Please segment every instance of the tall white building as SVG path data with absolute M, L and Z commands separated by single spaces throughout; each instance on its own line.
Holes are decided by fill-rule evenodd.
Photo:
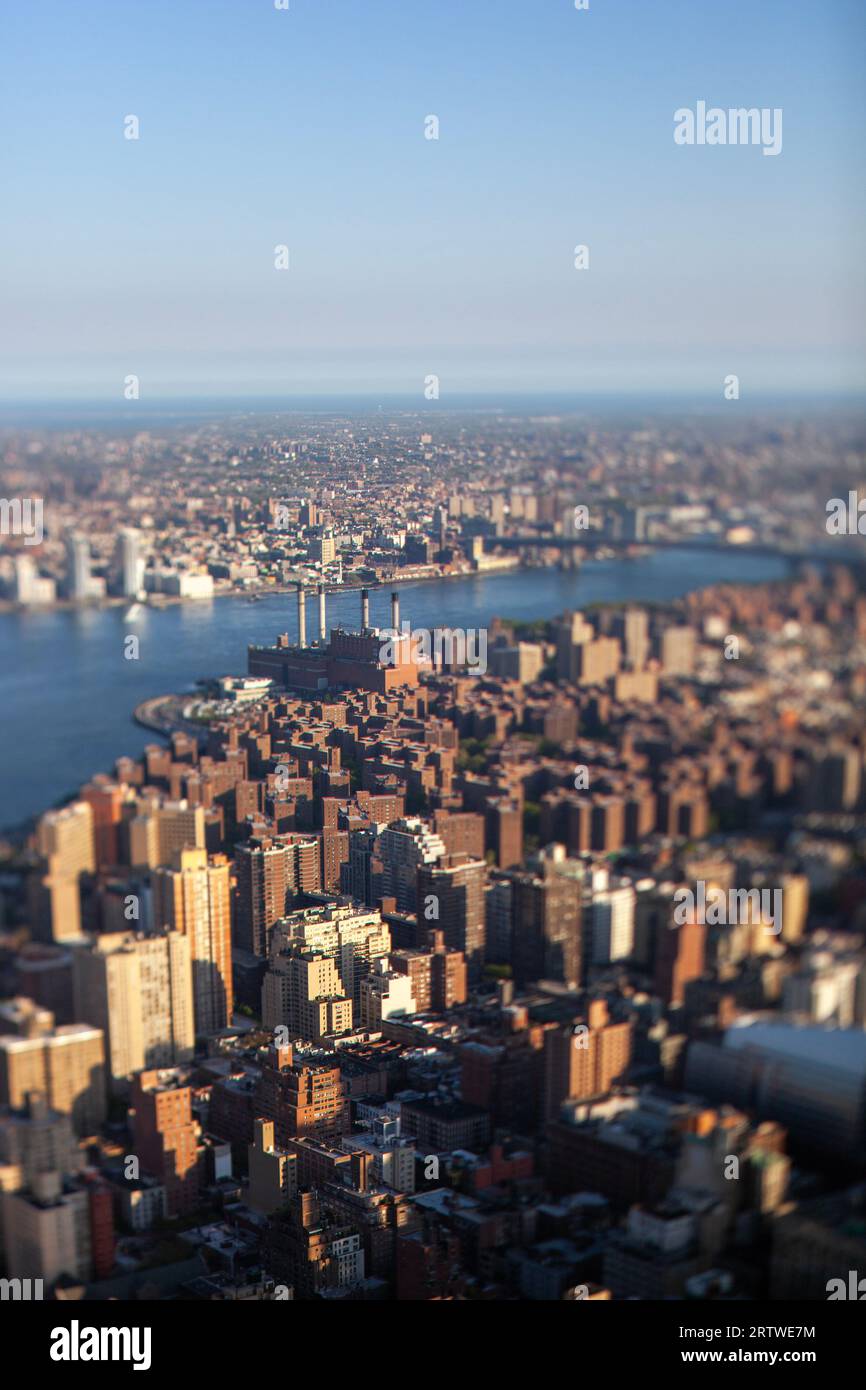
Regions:
M 66 535 L 65 543 L 67 562 L 67 591 L 70 598 L 78 600 L 90 597 L 92 592 L 91 581 L 91 557 L 89 544 L 86 538 L 78 532 L 72 531 Z
M 786 1013 L 799 1015 L 819 1024 L 834 1024 L 840 1028 L 851 1028 L 861 1021 L 858 1016 L 858 993 L 863 965 L 860 959 L 839 960 L 829 951 L 808 951 L 800 961 L 800 969 L 785 978 L 783 989 L 782 1007 Z
M 85 1282 L 91 1275 L 92 1244 L 88 1192 L 83 1186 L 64 1191 L 62 1175 L 57 1172 L 45 1172 L 34 1176 L 32 1190 L 18 1193 L 6 1192 L 2 1194 L 2 1222 L 6 1264 L 13 1278 L 38 1278 L 48 1285 L 65 1274 Z
M 125 596 L 134 597 L 142 590 L 144 582 L 144 561 L 141 555 L 140 538 L 139 532 L 135 528 L 127 527 L 120 530 L 118 538 L 115 557 L 115 563 L 117 571 L 119 592 Z
M 603 965 L 631 957 L 634 944 L 635 910 L 636 895 L 633 887 L 630 883 L 594 894 L 592 900 L 592 964 Z
M 14 565 L 13 596 L 16 602 L 26 605 L 32 604 L 35 585 L 38 573 L 36 565 L 32 557 L 23 553 L 15 557 Z
M 416 1012 L 416 1001 L 413 995 L 411 976 L 388 970 L 386 957 L 377 961 L 377 969 L 361 981 L 361 1025 L 373 1029 L 388 1019 L 408 1016 Z

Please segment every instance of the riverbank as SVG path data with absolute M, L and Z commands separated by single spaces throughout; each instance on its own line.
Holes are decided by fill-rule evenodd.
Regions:
M 127 596 L 108 596 L 89 600 L 58 599 L 50 603 L 27 605 L 0 599 L 0 615 L 24 615 L 60 612 L 99 612 L 137 604 L 144 609 L 158 610 L 183 605 L 208 603 L 215 599 L 228 598 L 256 601 L 271 595 L 295 595 L 299 580 L 293 580 L 278 584 L 252 584 L 241 587 L 234 585 L 214 588 L 212 595 L 190 596 L 152 593 L 138 599 Z M 345 592 L 355 593 L 364 588 L 372 590 L 409 586 L 425 583 L 469 578 L 473 575 L 505 573 L 522 568 L 536 568 L 519 557 L 499 557 L 500 562 L 477 569 L 471 567 L 446 570 L 436 566 L 413 566 L 378 579 L 352 579 L 339 584 L 324 582 L 325 594 L 333 595 Z M 305 585 L 308 597 L 315 597 L 319 580 L 312 578 Z
M 128 658 L 130 625 L 119 606 L 76 612 L 32 612 L 24 622 L 15 616 L 0 617 L 0 699 L 3 711 L 3 777 L 0 781 L 0 826 L 18 826 L 55 803 L 100 770 L 110 770 L 120 755 L 138 756 L 162 729 L 133 719 L 130 712 L 175 691 L 179 700 L 196 698 L 199 678 L 246 671 L 248 644 L 272 645 L 279 632 L 297 640 L 297 613 L 290 592 L 267 591 L 257 603 L 240 593 L 221 603 L 190 601 L 158 607 L 144 606 L 135 618 L 136 658 Z M 585 561 L 577 572 L 550 567 L 400 581 L 404 615 L 415 628 L 486 628 L 495 616 L 531 621 L 597 603 L 669 602 L 694 589 L 717 583 L 753 583 L 784 578 L 789 565 L 778 558 L 661 550 L 634 560 Z M 328 606 L 328 626 L 358 627 L 357 587 L 332 591 Z M 389 585 L 370 586 L 371 623 L 386 628 L 390 618 Z
M 193 697 L 174 694 L 169 694 L 149 698 L 134 707 L 131 717 L 136 724 L 168 738 L 175 732 L 182 732 L 202 742 L 206 736 L 201 726 L 185 718 L 184 710 Z

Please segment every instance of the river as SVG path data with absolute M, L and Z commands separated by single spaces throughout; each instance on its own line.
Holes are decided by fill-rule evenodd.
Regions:
M 149 696 L 191 690 L 199 676 L 246 673 L 246 642 L 271 642 L 281 630 L 296 635 L 296 602 L 293 594 L 272 594 L 253 604 L 241 596 L 185 603 L 159 609 L 143 608 L 136 622 L 125 620 L 123 607 L 0 615 L 0 713 L 2 717 L 2 775 L 0 779 L 0 826 L 13 826 L 69 794 L 98 770 L 110 770 L 117 756 L 137 754 L 158 736 L 132 723 L 131 710 Z M 415 628 L 443 626 L 483 629 L 494 616 L 522 619 L 542 618 L 600 601 L 665 601 L 714 582 L 756 582 L 784 577 L 788 563 L 773 557 L 679 550 L 655 552 L 634 560 L 587 561 L 579 571 L 527 569 L 410 584 L 401 589 L 401 617 Z M 360 598 L 357 590 L 328 596 L 328 624 L 358 627 Z M 386 627 L 389 620 L 389 587 L 371 591 L 371 622 Z M 134 632 L 139 638 L 139 660 L 124 659 L 124 638 Z M 319 628 L 315 599 L 307 608 L 307 631 L 312 636 Z

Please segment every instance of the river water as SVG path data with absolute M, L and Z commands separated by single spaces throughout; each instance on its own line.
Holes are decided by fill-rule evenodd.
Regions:
M 123 607 L 0 615 L 0 827 L 14 825 L 72 792 L 95 771 L 110 770 L 117 756 L 138 753 L 158 736 L 132 722 L 131 711 L 143 698 L 192 689 L 197 677 L 245 673 L 247 642 L 271 642 L 279 631 L 297 635 L 295 594 L 272 594 L 253 604 L 241 596 L 180 604 L 162 609 L 144 608 L 135 622 L 125 619 Z M 579 571 L 548 569 L 519 570 L 413 584 L 401 587 L 401 620 L 409 620 L 414 628 L 444 626 L 483 629 L 494 616 L 522 619 L 545 618 L 598 601 L 663 601 L 718 581 L 756 582 L 781 578 L 788 572 L 786 561 L 772 557 L 678 550 L 655 552 L 635 560 L 587 561 Z M 328 625 L 359 626 L 358 590 L 328 596 Z M 371 622 L 388 626 L 390 587 L 370 591 Z M 124 659 L 124 638 L 134 632 L 139 638 L 139 660 Z M 318 610 L 314 599 L 307 607 L 308 637 L 318 632 Z

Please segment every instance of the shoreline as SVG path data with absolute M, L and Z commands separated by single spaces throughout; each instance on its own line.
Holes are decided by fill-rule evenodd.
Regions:
M 25 605 L 9 600 L 0 600 L 0 616 L 15 616 L 42 615 L 63 612 L 99 612 L 136 605 L 155 611 L 184 604 L 202 604 L 225 598 L 245 599 L 255 601 L 271 595 L 290 596 L 296 593 L 298 581 L 292 580 L 287 583 L 255 585 L 243 588 L 215 589 L 213 594 L 204 596 L 149 595 L 144 598 L 113 596 L 81 602 L 70 599 L 56 600 L 52 603 Z M 537 568 L 518 557 L 512 562 L 506 558 L 506 563 L 498 564 L 479 570 L 452 570 L 391 576 L 374 580 L 361 580 L 339 584 L 324 582 L 325 593 L 329 595 L 359 591 L 364 588 L 375 590 L 391 586 L 403 588 L 419 584 L 508 573 L 525 568 Z M 306 586 L 308 599 L 316 597 L 318 581 L 310 581 Z
M 179 701 L 187 702 L 194 693 L 183 685 L 171 685 L 177 678 L 176 663 L 169 663 L 163 674 L 168 678 L 160 682 L 163 692 L 138 701 L 134 709 L 125 701 L 125 708 L 113 710 L 113 723 L 118 729 L 117 737 L 110 747 L 104 740 L 91 750 L 92 758 L 79 781 L 84 781 L 101 767 L 109 771 L 116 757 L 126 750 L 120 719 L 128 730 L 139 729 L 138 740 L 142 738 L 141 730 L 147 730 L 155 740 L 166 741 L 174 729 L 181 728 L 200 741 L 204 729 L 198 724 L 180 723 Z M 417 574 L 402 581 L 405 587 L 419 588 L 422 592 L 443 578 L 464 579 L 498 579 L 506 588 L 501 594 L 487 593 L 485 601 L 489 610 L 505 617 L 513 616 L 509 600 L 516 586 L 518 597 L 537 574 L 542 578 L 550 566 L 511 566 L 507 569 L 469 573 L 452 571 L 446 575 Z M 60 787 L 53 797 L 49 786 L 46 794 L 30 815 L 14 802 L 18 799 L 10 797 L 9 814 L 0 826 L 0 836 L 20 843 L 43 811 L 65 804 L 75 793 L 74 789 Z M 687 593 L 718 581 L 706 573 L 695 574 L 690 565 L 675 589 L 678 594 Z M 617 561 L 609 564 L 602 562 L 587 566 L 590 588 L 606 591 L 607 585 L 602 573 L 610 568 L 617 569 Z M 229 620 L 232 627 L 243 633 L 246 626 L 242 607 L 236 605 Z M 533 617 L 541 613 L 549 617 L 562 609 L 563 598 L 558 595 L 558 606 L 551 607 L 548 615 L 544 605 L 533 604 Z M 741 574 L 737 579 L 728 581 L 742 584 L 768 582 L 769 576 L 760 574 L 746 579 Z M 195 661 L 200 673 L 214 669 L 213 659 Z M 11 641 L 17 640 L 16 632 L 23 634 L 30 629 L 16 625 L 6 630 Z M 212 605 L 205 612 L 210 623 L 215 618 L 219 624 L 221 610 Z M 351 588 L 355 593 L 362 585 L 327 586 L 330 593 L 339 593 L 342 588 Z M 602 593 L 592 601 L 594 606 L 607 604 L 613 600 Z M 426 599 L 422 602 L 434 617 L 438 609 Z M 293 593 L 295 589 L 281 586 L 282 595 Z M 653 547 L 651 554 L 664 554 L 664 548 Z M 227 669 L 235 665 L 235 661 L 229 660 L 224 663 Z M 176 702 L 173 709 L 165 703 L 173 698 Z M 174 602 L 204 602 L 200 600 L 178 600 Z M 385 581 L 371 587 L 386 587 Z M 234 592 L 233 597 L 243 598 L 243 594 Z M 83 636 L 75 641 L 85 641 L 87 637 Z M 585 602 L 591 601 L 587 593 Z M 267 624 L 267 611 L 263 618 Z M 248 634 L 242 639 L 248 642 Z
M 193 697 L 175 693 L 168 693 L 147 698 L 132 709 L 130 717 L 133 722 L 167 739 L 175 732 L 181 732 L 195 738 L 200 743 L 206 738 L 207 728 L 184 719 L 182 712 L 183 707 Z

